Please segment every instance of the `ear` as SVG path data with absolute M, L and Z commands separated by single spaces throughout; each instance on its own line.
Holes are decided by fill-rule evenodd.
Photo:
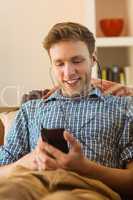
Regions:
M 92 67 L 96 65 L 97 61 L 97 58 L 96 53 L 95 51 L 92 55 L 91 63 L 92 61 L 91 65 Z
M 97 60 L 97 56 L 95 51 L 92 55 L 93 64 L 96 64 Z

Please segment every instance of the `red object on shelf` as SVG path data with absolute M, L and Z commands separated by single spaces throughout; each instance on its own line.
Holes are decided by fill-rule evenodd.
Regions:
M 101 19 L 100 22 L 100 26 L 102 31 L 105 36 L 111 36 L 109 37 L 113 36 L 111 37 L 116 36 L 120 36 L 121 33 L 123 29 L 124 21 L 122 18 L 114 18 L 109 19 Z

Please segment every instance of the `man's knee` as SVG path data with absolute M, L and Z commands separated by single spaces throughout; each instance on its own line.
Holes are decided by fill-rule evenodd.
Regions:
M 21 185 L 17 183 L 13 182 L 9 182 L 11 181 L 7 182 L 4 181 L 0 183 L 0 199 L 4 200 L 6 199 L 13 200 L 17 199 L 15 200 L 22 200 L 20 199 L 27 200 L 27 196 L 25 188 L 21 187 Z
M 21 176 L 11 176 L 0 181 L 0 199 L 5 200 L 31 200 L 35 199 L 39 200 L 40 199 L 45 195 L 48 193 L 47 189 L 43 183 L 37 178 L 33 176 L 23 176 L 19 175 Z
M 76 189 L 72 191 L 72 194 L 79 197 L 79 199 L 88 200 L 121 200 L 118 198 L 114 198 L 110 197 L 107 195 L 100 192 L 94 191 L 95 190 L 80 189 Z
M 110 199 L 103 196 L 98 194 L 99 193 L 93 192 L 86 192 L 88 193 L 83 192 L 85 193 L 81 192 L 79 193 L 78 191 L 77 193 L 70 191 L 58 191 L 47 195 L 46 197 L 41 199 L 42 200 L 108 200 Z
M 69 191 L 57 191 L 59 192 L 54 192 L 46 196 L 45 198 L 41 199 L 42 200 L 85 200 L 81 198 L 80 198 L 77 196 L 76 196 Z

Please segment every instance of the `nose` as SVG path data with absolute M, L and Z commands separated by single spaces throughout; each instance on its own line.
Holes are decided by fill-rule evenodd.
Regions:
M 65 63 L 64 70 L 64 75 L 67 79 L 68 78 L 75 74 L 75 69 L 73 65 L 69 63 L 67 63 L 66 65 Z

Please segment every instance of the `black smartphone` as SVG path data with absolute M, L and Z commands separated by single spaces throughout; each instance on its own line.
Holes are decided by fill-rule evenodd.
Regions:
M 63 135 L 64 129 L 62 128 L 58 128 L 50 129 L 42 128 L 41 130 L 41 134 L 42 140 L 46 142 L 51 145 L 52 145 L 60 150 L 65 153 L 68 153 L 69 151 L 68 145 L 66 140 L 65 140 Z

